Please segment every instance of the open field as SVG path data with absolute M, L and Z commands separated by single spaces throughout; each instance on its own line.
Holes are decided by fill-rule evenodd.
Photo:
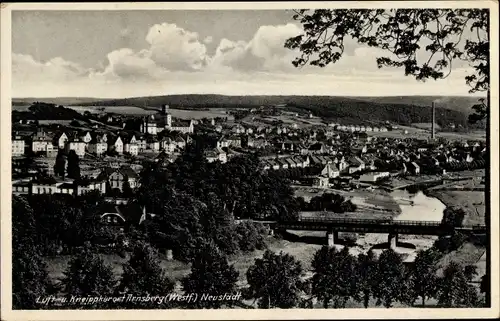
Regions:
M 430 123 L 413 123 L 412 122 L 411 127 L 419 128 L 417 129 L 431 130 L 432 126 L 432 122 Z M 442 128 L 437 124 L 435 124 L 435 129 L 438 130 Z
M 482 276 L 486 273 L 486 251 L 485 247 L 466 242 L 458 249 L 445 255 L 438 263 L 439 268 L 438 273 L 442 273 L 442 268 L 453 262 L 457 263 L 463 266 L 470 265 L 475 265 L 477 268 L 477 276 L 473 279 L 478 282 Z
M 432 195 L 439 199 L 448 207 L 462 208 L 466 214 L 463 223 L 465 225 L 485 224 L 485 213 L 486 215 L 485 197 L 484 192 L 476 191 L 452 191 L 441 190 L 437 191 L 433 191 Z
M 392 178 L 389 184 L 390 187 L 396 188 L 400 186 L 411 184 L 417 184 L 423 182 L 434 180 L 439 180 L 443 178 L 449 178 L 456 179 L 454 178 L 477 177 L 482 177 L 486 174 L 484 169 L 478 169 L 476 170 L 467 170 L 456 172 L 450 172 L 443 175 L 420 175 L 416 176 L 396 177 Z
M 99 110 L 100 106 L 68 106 L 67 108 L 73 109 L 81 113 L 88 111 L 92 113 L 112 113 L 128 115 L 144 116 L 157 113 L 161 109 L 148 108 L 148 109 L 132 106 L 117 106 L 109 107 L 102 106 L 103 111 Z M 234 120 L 234 116 L 227 114 L 225 109 L 221 108 L 211 108 L 207 110 L 187 110 L 170 108 L 169 111 L 174 118 L 187 119 L 200 119 L 204 118 L 227 117 L 229 121 Z M 13 106 L 13 110 L 22 111 L 28 111 L 29 105 L 25 106 Z
M 270 236 L 267 242 L 269 249 L 278 253 L 281 251 L 292 255 L 302 262 L 305 270 L 310 270 L 310 266 L 314 253 L 322 246 L 315 244 L 311 244 L 291 242 L 277 239 Z M 258 250 L 251 253 L 241 253 L 230 258 L 230 263 L 234 265 L 239 274 L 238 284 L 242 286 L 246 285 L 246 272 L 249 267 L 254 264 L 255 259 L 262 257 L 264 250 Z M 190 265 L 176 260 L 166 260 L 163 255 L 160 255 L 161 259 L 161 265 L 165 270 L 168 277 L 175 281 L 179 281 L 190 273 Z M 71 257 L 72 256 L 66 255 L 65 256 L 49 257 L 44 257 L 48 266 L 49 276 L 52 280 L 59 280 L 64 277 L 64 272 Z M 119 278 L 123 272 L 123 265 L 127 262 L 127 258 L 123 258 L 116 254 L 100 254 L 106 264 L 112 266 L 115 277 Z

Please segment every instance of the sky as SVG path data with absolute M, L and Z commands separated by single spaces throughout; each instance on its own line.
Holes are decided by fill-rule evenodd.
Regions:
M 291 63 L 298 53 L 283 47 L 285 39 L 302 34 L 301 26 L 292 19 L 293 12 L 286 10 L 163 10 L 159 11 L 12 11 L 12 97 L 83 97 L 116 98 L 156 95 L 189 94 L 262 95 L 321 95 L 346 96 L 437 95 L 467 95 L 469 87 L 465 84 L 464 77 L 471 72 L 467 65 L 456 65 L 449 77 L 444 80 L 420 82 L 405 76 L 403 70 L 389 68 L 377 69 L 375 57 L 388 56 L 385 52 L 372 48 L 364 47 L 352 41 L 347 41 L 344 55 L 338 62 L 325 68 L 309 66 L 297 69 Z

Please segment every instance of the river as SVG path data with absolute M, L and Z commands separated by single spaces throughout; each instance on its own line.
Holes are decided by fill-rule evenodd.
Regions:
M 446 207 L 439 199 L 427 196 L 421 191 L 416 192 L 418 193 L 412 194 L 405 190 L 397 190 L 390 193 L 399 205 L 402 213 L 393 219 L 396 220 L 430 221 L 440 222 L 442 220 L 443 212 Z

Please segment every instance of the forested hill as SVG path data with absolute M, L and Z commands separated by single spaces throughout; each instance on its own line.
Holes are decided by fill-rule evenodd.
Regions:
M 420 106 L 431 106 L 433 101 L 435 102 L 437 108 L 442 108 L 449 109 L 469 114 L 473 112 L 471 106 L 478 103 L 481 97 L 465 96 L 386 96 L 384 97 L 348 97 L 357 100 L 377 103 L 398 104 L 402 104 Z
M 51 98 L 12 98 L 12 106 L 28 106 L 36 102 L 43 102 L 49 104 L 61 105 L 65 106 L 70 105 L 74 105 L 87 104 L 91 102 L 101 101 L 103 99 L 101 98 L 77 97 L 55 97 Z
M 432 98 L 441 99 L 436 116 L 437 123 L 443 126 L 453 123 L 457 125 L 467 126 L 467 112 L 478 99 L 474 98 L 471 102 L 470 97 L 426 97 L 417 96 L 412 100 L 408 96 L 399 103 L 397 98 L 389 97 L 348 97 L 324 96 L 235 96 L 213 95 L 169 95 L 167 96 L 156 96 L 94 101 L 80 104 L 87 106 L 126 106 L 149 107 L 159 107 L 165 103 L 173 107 L 208 108 L 212 107 L 231 108 L 248 108 L 262 106 L 287 105 L 289 109 L 306 112 L 311 111 L 315 115 L 333 119 L 344 119 L 364 121 L 368 120 L 379 121 L 390 121 L 402 124 L 431 122 L 431 110 L 430 103 Z M 446 101 L 453 102 L 454 110 L 444 108 Z M 392 98 L 393 102 L 385 102 L 382 98 Z M 370 100 L 375 100 L 380 98 L 380 102 Z
M 286 105 L 288 109 L 304 112 L 311 112 L 315 115 L 335 120 L 362 121 L 390 121 L 401 124 L 424 123 L 431 121 L 431 101 L 437 101 L 436 121 L 441 126 L 445 126 L 451 123 L 468 127 L 467 117 L 473 105 L 479 101 L 477 97 L 439 96 L 360 97 L 318 96 L 229 96 L 210 94 L 193 94 L 191 95 L 174 95 L 139 97 L 120 99 L 77 98 L 53 98 L 59 101 L 66 100 L 65 106 L 129 106 L 157 108 L 166 103 L 174 108 L 209 108 L 213 107 L 228 108 L 248 108 L 266 106 Z M 13 105 L 21 103 L 26 104 L 29 99 L 13 99 Z M 45 102 L 52 102 L 52 100 L 40 99 Z

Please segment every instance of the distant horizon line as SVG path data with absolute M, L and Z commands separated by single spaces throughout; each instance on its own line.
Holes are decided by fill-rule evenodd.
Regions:
M 237 94 L 197 93 L 192 93 L 188 94 L 177 94 L 155 95 L 118 97 L 102 97 L 80 96 L 61 96 L 39 97 L 35 97 L 31 96 L 27 97 L 11 97 L 11 100 L 18 99 L 89 99 L 110 100 L 129 99 L 153 97 L 182 96 L 222 96 L 235 97 L 239 96 L 246 97 L 255 97 L 262 96 L 277 97 L 281 96 L 292 97 L 308 96 L 315 97 L 344 97 L 349 98 L 353 97 L 355 98 L 359 97 L 363 98 L 376 97 L 451 97 L 486 98 L 487 95 L 482 96 L 478 95 L 430 95 L 421 94 L 413 95 L 360 95 L 356 96 L 352 95 L 332 95 L 310 94 L 257 94 L 251 95 Z

